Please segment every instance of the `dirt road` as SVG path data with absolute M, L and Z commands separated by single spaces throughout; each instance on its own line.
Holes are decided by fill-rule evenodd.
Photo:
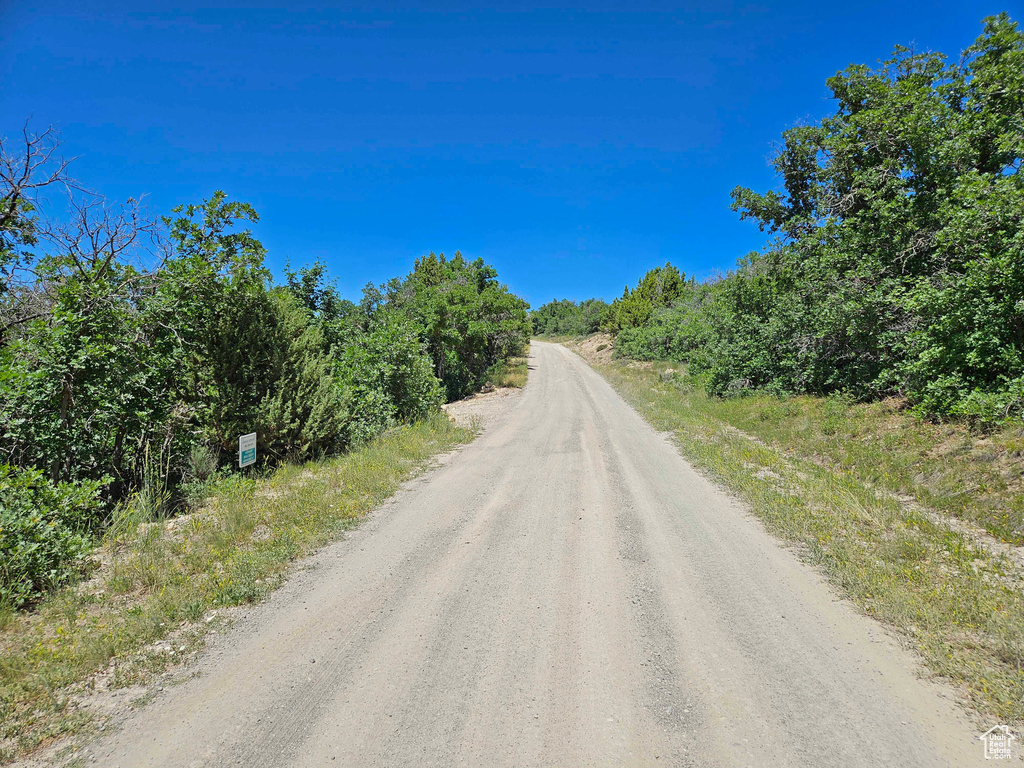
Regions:
M 166 691 L 92 751 L 102 766 L 600 766 L 915 766 L 984 764 L 978 733 L 940 686 L 917 678 L 914 660 L 870 620 L 859 615 L 723 493 L 689 467 L 665 437 L 656 433 L 576 356 L 558 345 L 533 344 L 529 386 L 478 440 L 414 483 L 345 540 L 325 549 L 281 591 L 215 642 L 198 666 L 198 677 Z

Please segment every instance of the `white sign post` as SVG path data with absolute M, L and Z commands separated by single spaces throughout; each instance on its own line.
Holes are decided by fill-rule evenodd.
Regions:
M 256 459 L 256 433 L 245 434 L 239 437 L 239 467 L 243 468 L 255 463 Z

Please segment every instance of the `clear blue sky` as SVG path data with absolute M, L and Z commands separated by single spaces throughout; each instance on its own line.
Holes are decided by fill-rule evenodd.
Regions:
M 614 297 L 650 267 L 669 261 L 700 278 L 731 267 L 739 256 L 764 244 L 762 233 L 729 210 L 729 191 L 738 184 L 762 190 L 777 185 L 766 162 L 785 128 L 832 112 L 824 79 L 849 64 L 885 59 L 897 42 L 955 55 L 980 34 L 982 17 L 1005 10 L 1021 21 L 1020 4 L 950 0 L 931 2 L 706 2 L 682 4 L 590 3 L 578 6 L 507 3 L 472 7 L 449 4 L 243 4 L 130 3 L 0 0 L 0 131 L 11 136 L 29 115 L 38 129 L 52 123 L 62 131 L 77 178 L 113 199 L 146 194 L 155 214 L 207 196 L 218 188 L 253 204 L 262 216 L 256 231 L 270 252 L 270 266 L 280 278 L 284 264 L 326 260 L 343 293 L 357 299 L 364 284 L 407 273 L 415 257 L 433 251 L 484 257 L 510 286 L 536 306 L 552 298 Z

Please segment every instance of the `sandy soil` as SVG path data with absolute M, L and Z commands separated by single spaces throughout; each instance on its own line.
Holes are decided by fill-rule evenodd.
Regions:
M 572 348 L 576 351 L 586 360 L 592 364 L 603 364 L 611 361 L 614 353 L 614 338 L 610 334 L 598 333 L 587 337 L 581 341 L 572 343 Z
M 89 758 L 104 766 L 626 766 L 960 766 L 985 764 L 975 728 L 943 687 L 920 678 L 914 658 L 874 623 L 838 599 L 820 577 L 774 540 L 735 502 L 696 472 L 579 357 L 557 345 L 533 344 L 530 381 L 522 395 L 509 395 L 476 441 L 409 485 L 345 540 L 326 548 L 270 600 L 213 641 L 187 681 L 164 690 L 117 731 L 92 747 Z
M 504 419 L 514 407 L 518 405 L 519 399 L 523 394 L 523 388 L 498 388 L 486 393 L 480 393 L 464 399 L 443 405 L 443 410 L 461 426 L 485 429 Z

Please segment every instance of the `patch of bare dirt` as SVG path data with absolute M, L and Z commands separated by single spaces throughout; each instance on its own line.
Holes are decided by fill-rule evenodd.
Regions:
M 600 365 L 609 363 L 612 359 L 614 350 L 614 339 L 610 334 L 598 333 L 590 336 L 579 342 L 575 342 L 567 345 L 575 351 L 589 363 Z
M 459 425 L 463 427 L 485 429 L 508 414 L 519 403 L 523 388 L 495 388 L 486 392 L 482 392 L 442 406 L 446 414 Z

